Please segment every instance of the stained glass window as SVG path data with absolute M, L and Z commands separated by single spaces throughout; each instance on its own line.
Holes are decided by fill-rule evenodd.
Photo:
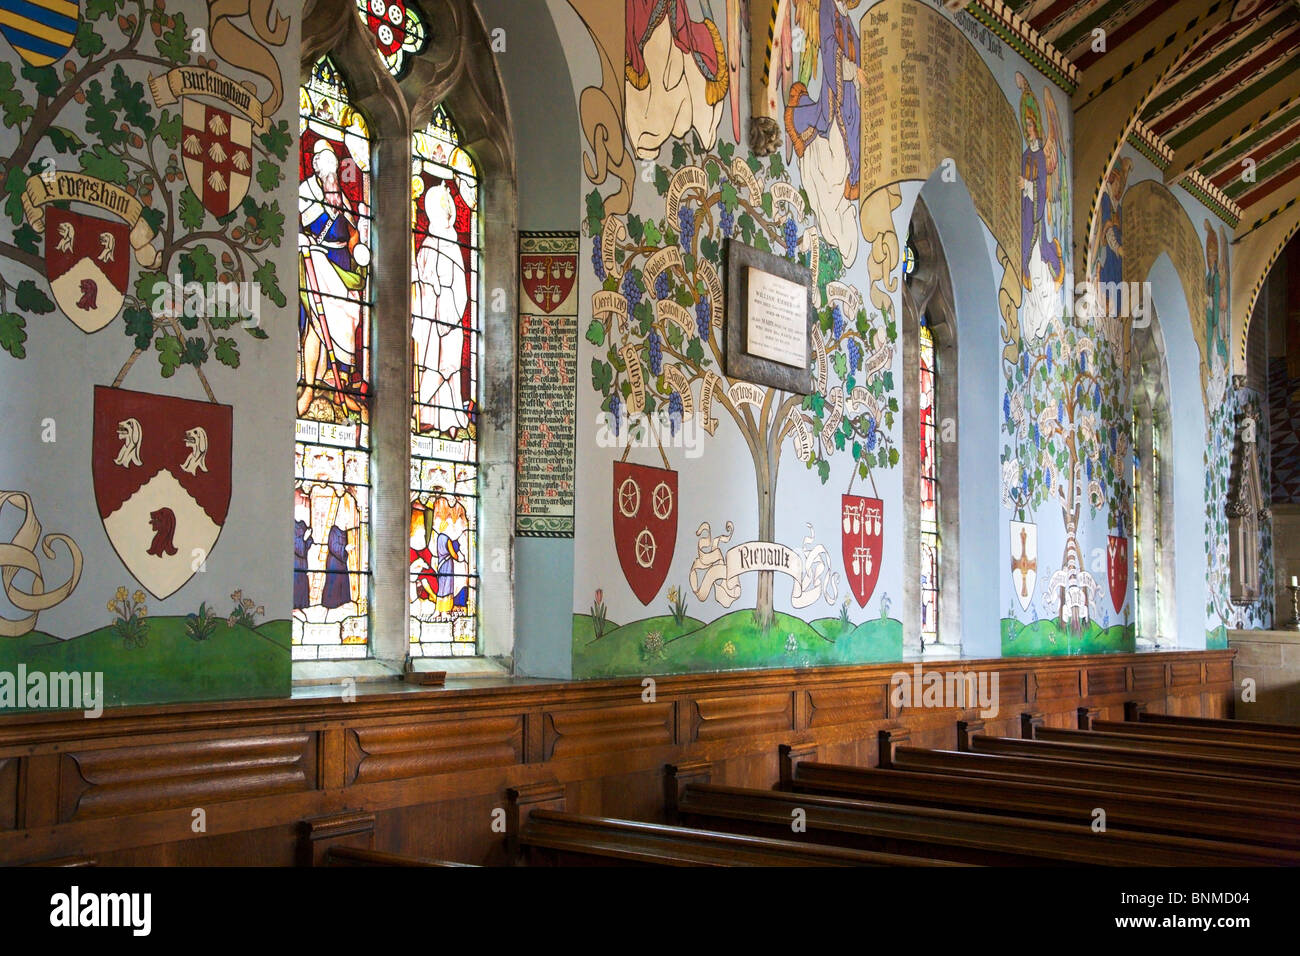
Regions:
M 475 163 L 461 147 L 458 131 L 449 114 L 439 106 L 427 127 L 413 136 L 412 217 L 413 257 L 411 343 L 413 357 L 410 562 L 411 612 L 410 625 L 411 656 L 473 655 L 477 650 L 478 427 L 479 415 L 477 366 L 480 344 L 479 275 L 480 271 L 479 180 Z
M 293 659 L 333 659 L 366 656 L 368 642 L 370 482 L 369 409 L 374 397 L 370 380 L 370 195 L 371 145 L 366 120 L 349 105 L 347 86 L 333 62 L 327 56 L 316 63 L 307 84 L 300 89 L 299 252 L 299 341 L 295 462 Z
M 419 13 L 403 0 L 356 0 L 358 8 L 390 73 L 400 80 L 409 70 L 411 56 L 420 53 L 427 43 L 427 32 Z
M 916 265 L 916 257 L 915 250 L 909 238 L 904 247 L 903 262 L 903 274 L 905 279 L 909 280 L 915 271 Z
M 939 516 L 938 505 L 939 487 L 937 453 L 936 382 L 935 342 L 927 318 L 922 316 L 919 326 L 919 386 L 920 454 L 919 458 L 920 542 L 921 646 L 934 644 L 938 639 L 938 617 L 940 550 Z

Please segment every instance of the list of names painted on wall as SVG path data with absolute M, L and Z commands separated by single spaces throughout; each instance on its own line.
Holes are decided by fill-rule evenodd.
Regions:
M 576 399 L 578 234 L 574 233 L 521 233 L 520 241 L 519 394 L 517 416 L 518 442 L 516 531 L 519 535 L 537 537 L 569 537 L 573 536 Z
M 1019 232 L 1016 184 L 1022 142 L 1015 114 L 981 55 L 957 26 L 938 12 L 909 0 L 887 0 L 868 11 L 861 22 L 862 50 L 859 60 L 863 101 L 861 129 L 861 185 L 863 197 L 890 183 L 927 178 L 937 169 L 955 171 L 967 185 L 978 213 L 1006 250 L 1016 248 Z M 970 123 L 970 116 L 986 117 L 995 112 L 999 121 Z

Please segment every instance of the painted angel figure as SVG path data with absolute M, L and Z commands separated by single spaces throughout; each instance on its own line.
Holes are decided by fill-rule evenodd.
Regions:
M 860 195 L 861 107 L 859 96 L 860 52 L 859 36 L 849 12 L 858 6 L 859 0 L 797 0 L 796 17 L 806 38 L 801 56 L 800 74 L 809 79 L 821 65 L 820 95 L 815 100 L 804 80 L 795 82 L 789 90 L 785 114 L 786 133 L 798 159 L 801 176 L 824 237 L 839 249 L 847 267 L 856 259 L 859 228 L 853 205 Z
M 1062 144 L 1059 119 L 1049 90 L 1044 91 L 1048 120 L 1045 125 L 1043 110 L 1024 73 L 1017 72 L 1015 82 L 1021 93 L 1019 114 L 1025 142 L 1018 181 L 1022 210 L 1022 240 L 1021 257 L 1022 281 L 1027 294 L 1025 298 L 1025 324 L 1028 339 L 1037 339 L 1059 313 L 1060 293 L 1064 278 L 1064 263 L 1058 234 L 1063 226 L 1061 201 L 1062 175 L 1060 152 Z
M 423 434 L 434 433 L 454 439 L 468 428 L 469 420 L 465 406 L 462 382 L 467 331 L 463 322 L 468 303 L 468 282 L 463 251 L 456 240 L 457 209 L 452 194 L 443 183 L 426 187 L 421 202 L 430 226 L 416 250 L 412 290 L 413 302 L 412 335 L 415 349 L 414 382 L 417 405 L 415 411 L 417 431 Z
M 711 18 L 694 19 L 685 0 L 625 0 L 625 120 L 629 139 L 638 159 L 656 159 L 663 142 L 672 137 L 683 137 L 693 129 L 703 149 L 710 150 L 715 143 L 729 85 L 727 52 L 718 27 Z
M 355 165 L 346 155 L 341 160 L 335 144 L 319 136 L 310 147 L 303 143 L 303 163 L 310 162 L 310 175 L 303 179 L 299 192 L 299 220 L 298 247 L 304 282 L 300 298 L 299 330 L 302 342 L 302 378 L 298 398 L 298 414 L 305 417 L 320 389 L 336 390 L 332 401 L 341 406 L 341 411 L 358 411 L 361 407 L 349 394 L 364 390 L 364 371 L 359 364 L 366 334 L 363 297 L 370 254 L 361 226 L 365 218 L 365 205 Z M 344 167 L 350 175 L 340 176 Z

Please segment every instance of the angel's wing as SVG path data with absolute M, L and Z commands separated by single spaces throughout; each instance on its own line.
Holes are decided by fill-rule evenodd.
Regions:
M 799 53 L 798 79 L 806 85 L 812 82 L 817 70 L 820 44 L 820 3 L 824 0 L 795 0 L 795 22 L 803 37 L 802 48 Z
M 1066 183 L 1062 159 L 1062 151 L 1064 146 L 1061 120 L 1050 88 L 1045 86 L 1043 90 L 1043 110 L 1047 127 L 1045 131 L 1044 154 L 1047 173 L 1047 195 L 1061 198 L 1064 207 Z

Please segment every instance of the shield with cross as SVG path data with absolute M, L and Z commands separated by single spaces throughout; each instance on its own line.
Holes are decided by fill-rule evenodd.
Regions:
M 643 605 L 648 605 L 664 583 L 675 549 L 678 520 L 678 475 L 676 471 L 616 461 L 613 466 L 613 532 L 620 565 L 633 592 Z
M 878 579 L 883 551 L 883 503 L 882 499 L 845 494 L 842 497 L 842 550 L 847 582 L 860 607 L 864 607 L 872 595 Z
M 1033 599 L 1037 568 L 1037 528 L 1035 524 L 1011 520 L 1010 528 L 1011 571 L 1015 596 L 1023 611 L 1028 611 Z

